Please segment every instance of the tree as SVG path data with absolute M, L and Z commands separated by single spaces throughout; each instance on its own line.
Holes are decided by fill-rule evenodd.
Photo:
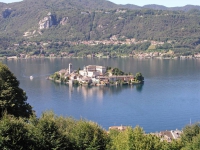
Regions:
M 143 50 L 143 51 L 148 49 L 151 44 L 150 42 L 144 42 L 146 43 L 142 43 L 139 48 L 139 50 Z
M 6 114 L 1 118 L 0 123 L 0 149 L 21 149 L 27 149 L 25 150 L 34 149 L 35 144 L 34 142 L 31 138 L 32 136 L 30 133 L 27 125 L 28 125 L 22 118 L 18 118 L 18 119 L 12 116 Z
M 198 135 L 193 137 L 193 140 L 189 143 L 185 144 L 187 145 L 181 150 L 199 150 L 200 148 L 200 134 L 198 134 Z
M 27 118 L 31 115 L 33 114 L 32 107 L 25 101 L 27 101 L 27 97 L 25 92 L 19 87 L 19 82 L 17 79 L 9 69 L 7 66 L 1 63 L 0 64 L 0 117 L 2 117 L 3 113 L 6 112 L 9 114 L 11 114 L 17 117 L 23 117 Z
M 137 74 L 136 72 L 135 79 L 134 77 L 135 81 L 142 83 L 144 82 L 144 76 L 143 78 L 142 73 L 138 72 Z
M 60 122 L 58 117 L 54 115 L 55 114 L 51 112 L 47 112 L 42 114 L 41 118 L 37 119 L 36 117 L 31 117 L 29 120 L 30 132 L 32 132 L 32 137 L 37 144 L 36 144 L 35 149 L 46 150 L 55 149 L 74 149 L 72 148 L 73 144 L 70 141 L 69 137 L 65 134 L 65 129 L 63 129 L 64 121 L 66 119 L 63 119 L 61 117 Z M 58 124 L 57 122 L 58 120 Z M 62 120 L 62 123 L 61 121 Z
M 111 145 L 110 149 L 113 150 L 123 150 L 121 149 L 130 150 L 158 150 L 162 149 L 162 143 L 161 143 L 159 138 L 154 135 L 149 134 L 145 134 L 142 128 L 138 126 L 137 126 L 134 128 L 129 127 L 124 131 L 116 133 L 115 131 L 114 136 L 112 132 L 110 139 L 111 137 L 111 141 L 110 145 Z
M 183 142 L 184 143 L 188 143 L 192 142 L 193 137 L 198 136 L 196 135 L 200 134 L 200 124 L 198 123 L 195 124 L 187 126 L 183 129 L 183 134 L 181 135 L 181 139 Z
M 75 145 L 74 149 L 81 150 L 101 150 L 106 149 L 106 146 L 108 141 L 108 137 L 106 132 L 97 124 L 93 122 L 89 122 L 84 120 L 77 121 L 75 126 L 70 133 L 70 137 L 72 138 L 72 141 L 74 141 Z
M 115 75 L 124 75 L 124 72 L 122 71 L 118 68 L 115 68 L 112 70 L 112 74 Z

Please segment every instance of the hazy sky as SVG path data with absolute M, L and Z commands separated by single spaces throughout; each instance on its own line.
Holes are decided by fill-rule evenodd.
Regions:
M 133 4 L 137 5 L 142 6 L 149 4 L 154 4 L 163 5 L 168 7 L 183 6 L 187 5 L 188 4 L 195 5 L 199 5 L 200 7 L 200 0 L 180 0 L 182 1 L 176 0 L 109 0 L 117 4 Z M 21 0 L 0 0 L 0 2 L 8 3 L 20 1 Z
M 0 0 L 0 2 L 9 3 L 14 2 L 18 2 L 23 0 Z

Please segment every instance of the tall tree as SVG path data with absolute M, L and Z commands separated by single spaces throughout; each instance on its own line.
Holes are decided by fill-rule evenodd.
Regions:
M 56 116 L 51 112 L 47 112 L 42 114 L 41 118 L 37 119 L 36 117 L 30 117 L 29 122 L 30 125 L 29 126 L 33 136 L 32 137 L 34 140 L 36 144 L 35 149 L 44 150 L 48 150 L 52 149 L 57 150 L 61 150 L 69 149 L 67 150 L 73 149 L 72 147 L 73 145 L 71 141 L 70 140 L 68 135 L 64 133 L 65 129 L 61 127 L 65 125 L 63 124 L 62 123 L 64 123 L 66 119 L 62 118 L 59 118 Z M 60 121 L 62 121 L 62 122 L 61 124 Z M 58 120 L 58 124 L 57 122 Z
M 108 141 L 108 137 L 106 132 L 97 124 L 92 122 L 90 122 L 83 120 L 81 120 L 77 122 L 75 126 L 72 130 L 70 134 L 72 141 L 76 142 L 75 143 L 75 145 L 74 150 L 102 150 L 106 149 L 106 145 Z
M 27 118 L 31 115 L 33 114 L 32 108 L 27 102 L 27 98 L 26 94 L 19 86 L 19 82 L 12 72 L 11 72 L 7 66 L 1 63 L 0 64 L 0 117 L 2 117 L 3 113 L 6 112 L 9 114 L 11 114 L 17 117 L 23 117 Z
M 196 135 L 200 134 L 200 123 L 196 123 L 196 124 L 186 126 L 183 130 L 183 134 L 181 134 L 181 140 L 186 144 L 187 143 L 191 143 L 193 139 L 193 137 L 198 136 Z

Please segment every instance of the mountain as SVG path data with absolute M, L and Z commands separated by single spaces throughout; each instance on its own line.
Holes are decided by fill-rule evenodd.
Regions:
M 8 47 L 14 43 L 22 43 L 25 41 L 37 41 L 38 43 L 48 41 L 55 41 L 53 42 L 64 41 L 76 42 L 85 41 L 101 41 L 114 39 L 116 40 L 125 41 L 128 39 L 134 39 L 137 41 L 150 41 L 152 40 L 164 42 L 173 43 L 173 47 L 179 49 L 183 48 L 188 49 L 196 49 L 200 43 L 200 10 L 199 6 L 194 6 L 188 5 L 184 7 L 168 8 L 164 6 L 156 5 L 146 5 L 142 7 L 134 5 L 117 5 L 111 2 L 104 0 L 27 0 L 15 3 L 8 4 L 0 3 L 0 50 L 13 49 Z M 58 49 L 58 46 L 52 46 L 51 49 Z
M 135 5 L 131 4 L 128 4 L 124 5 L 118 5 L 122 8 L 135 10 L 142 9 L 142 7 Z
M 186 11 L 187 12 L 193 10 L 200 10 L 200 6 L 195 5 L 197 6 L 193 5 L 185 5 L 187 6 L 179 7 L 172 7 L 167 9 L 169 10 L 180 11 L 178 10 L 182 11 Z
M 144 5 L 143 8 L 151 9 L 158 10 L 168 10 L 170 8 L 160 5 L 153 4 L 149 5 Z
M 200 6 L 191 5 L 187 5 L 182 7 L 168 7 L 160 5 L 152 4 L 150 5 L 146 5 L 141 8 L 144 8 L 156 10 L 162 10 L 177 11 L 183 11 L 187 12 L 193 10 L 200 10 Z

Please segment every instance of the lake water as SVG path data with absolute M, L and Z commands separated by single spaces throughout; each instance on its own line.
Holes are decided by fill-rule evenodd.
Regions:
M 20 82 L 20 87 L 27 92 L 28 101 L 36 112 L 37 116 L 40 116 L 43 111 L 52 110 L 58 115 L 71 116 L 77 119 L 82 118 L 96 122 L 107 130 L 109 126 L 118 125 L 128 125 L 133 127 L 137 125 L 141 126 L 147 132 L 151 132 L 175 129 L 181 129 L 191 121 L 193 123 L 200 120 L 200 59 L 172 60 L 150 59 L 117 58 L 115 59 L 64 59 L 43 59 L 11 60 L 3 61 L 11 70 L 16 76 Z M 47 76 L 57 71 L 68 67 L 69 62 L 73 64 L 73 68 L 77 69 L 89 64 L 96 65 L 110 66 L 119 68 L 126 72 L 136 73 L 141 72 L 145 78 L 145 82 L 143 86 L 93 87 L 71 87 L 54 83 L 46 79 Z M 34 76 L 33 80 L 30 80 L 29 76 Z

